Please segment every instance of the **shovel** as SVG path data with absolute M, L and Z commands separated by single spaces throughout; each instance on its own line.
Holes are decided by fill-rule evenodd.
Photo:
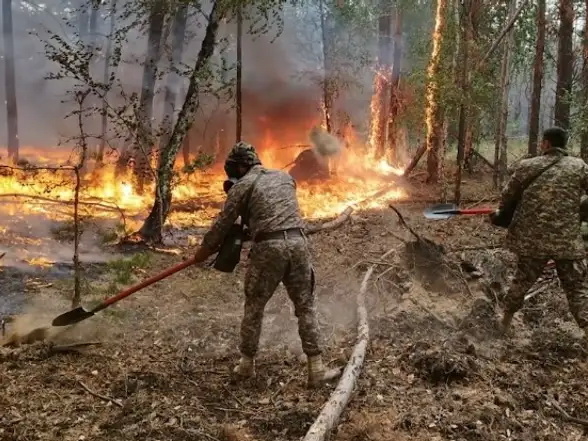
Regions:
M 459 208 L 454 204 L 438 204 L 427 208 L 424 212 L 424 216 L 428 219 L 438 220 L 447 219 L 457 215 L 480 215 L 493 213 L 496 209 L 492 208 L 464 209 Z
M 96 314 L 96 313 L 142 289 L 174 274 L 196 263 L 195 258 L 191 258 L 160 273 L 140 283 L 128 288 L 116 295 L 107 299 L 89 311 L 85 310 L 83 307 L 79 307 L 63 314 L 57 317 L 53 320 L 52 325 L 56 327 L 73 325 L 86 319 Z

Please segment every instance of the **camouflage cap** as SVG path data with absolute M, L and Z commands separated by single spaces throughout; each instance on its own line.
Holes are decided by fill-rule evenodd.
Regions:
M 261 163 L 257 154 L 254 147 L 250 144 L 243 142 L 237 142 L 233 147 L 229 153 L 226 161 L 229 162 L 246 165 L 252 166 L 261 164 Z

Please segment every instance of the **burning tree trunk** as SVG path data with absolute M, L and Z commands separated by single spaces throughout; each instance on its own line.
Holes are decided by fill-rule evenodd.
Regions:
M 236 142 L 240 142 L 242 137 L 242 32 L 243 19 L 242 16 L 242 7 L 240 4 L 237 10 L 237 49 L 236 94 Z
M 584 21 L 583 40 L 583 61 L 582 70 L 583 104 L 583 122 L 581 130 L 581 156 L 584 161 L 588 163 L 588 19 Z M 588 11 L 588 0 L 585 1 L 586 11 Z
M 574 60 L 573 45 L 573 33 L 574 15 L 573 0 L 559 0 L 560 25 L 558 36 L 557 82 L 556 87 L 555 118 L 555 124 L 566 130 L 569 129 L 570 111 L 570 103 L 572 88 L 573 64 Z
M 546 0 L 538 0 L 536 21 L 537 29 L 537 34 L 534 61 L 532 93 L 529 122 L 529 129 L 528 152 L 531 156 L 536 156 L 538 150 L 537 146 L 539 130 L 539 123 L 541 103 L 541 97 L 543 78 L 543 63 L 545 43 L 546 23 L 545 15 L 546 13 Z M 586 45 L 585 47 L 585 57 L 586 55 Z
M 183 160 L 184 166 L 188 166 L 190 163 L 190 135 L 187 131 L 182 142 L 182 148 Z
M 147 48 L 147 53 L 143 71 L 142 88 L 139 106 L 139 113 L 138 130 L 135 149 L 136 154 L 134 171 L 137 178 L 137 189 L 140 194 L 144 191 L 144 185 L 150 174 L 150 159 L 153 144 L 152 135 L 153 102 L 157 77 L 157 65 L 161 55 L 161 42 L 165 16 L 165 4 L 163 0 L 157 0 L 152 4 L 149 19 L 149 26 Z
M 501 186 L 506 172 L 507 164 L 507 144 L 506 131 L 508 119 L 508 100 L 510 81 L 510 67 L 512 47 L 514 43 L 514 33 L 510 29 L 508 37 L 504 44 L 503 57 L 501 67 L 501 97 L 498 122 L 496 130 L 495 147 L 495 157 L 494 162 L 495 166 L 494 173 L 494 183 L 495 187 Z M 516 0 L 509 0 L 509 20 L 515 15 Z
M 437 182 L 439 178 L 440 160 L 440 149 L 442 138 L 443 125 L 442 122 L 442 113 L 439 104 L 440 95 L 439 90 L 439 77 L 441 65 L 441 46 L 445 25 L 447 5 L 447 0 L 438 0 L 436 9 L 435 26 L 433 36 L 433 46 L 428 68 L 427 72 L 428 80 L 426 95 L 426 107 L 425 111 L 427 132 L 426 135 L 426 149 L 428 153 L 427 175 L 427 182 Z
M 18 160 L 19 150 L 18 125 L 18 118 L 16 92 L 15 75 L 14 39 L 12 13 L 12 0 L 3 0 L 2 5 L 3 30 L 4 42 L 5 92 L 6 100 L 8 145 L 8 159 L 15 164 Z
M 103 84 L 109 84 L 109 75 L 110 62 L 112 55 L 112 40 L 114 37 L 115 24 L 116 6 L 116 0 L 112 0 L 110 14 L 110 26 L 106 46 L 103 75 Z M 104 154 L 106 147 L 106 142 L 107 126 L 108 122 L 107 117 L 107 94 L 105 94 L 102 101 L 101 122 L 101 136 L 99 148 L 96 161 L 97 165 L 100 165 L 103 161 Z
M 389 84 L 388 79 L 390 74 L 391 18 L 391 8 L 389 0 L 380 0 L 380 15 L 378 24 L 379 36 L 378 47 L 379 45 L 378 63 L 374 80 L 374 92 L 372 112 L 371 146 L 374 150 L 375 156 L 378 159 L 383 157 L 385 153 L 387 117 L 388 111 L 388 98 Z
M 157 175 L 156 192 L 154 204 L 149 215 L 139 232 L 142 239 L 148 242 L 159 243 L 162 239 L 162 229 L 170 209 L 172 193 L 171 188 L 171 180 L 174 163 L 183 140 L 193 120 L 196 111 L 199 105 L 199 84 L 200 78 L 214 52 L 219 23 L 223 17 L 224 13 L 220 0 L 214 0 L 205 33 L 197 59 L 193 68 L 186 97 L 171 136 L 166 146 L 160 154 Z
M 393 61 L 390 85 L 390 104 L 388 122 L 388 151 L 391 162 L 394 163 L 398 161 L 397 129 L 396 120 L 400 112 L 401 106 L 400 80 L 401 74 L 402 52 L 402 40 L 403 14 L 400 5 L 397 5 L 395 9 L 393 48 Z
M 160 152 L 164 149 L 171 135 L 171 131 L 173 127 L 178 88 L 180 87 L 180 79 L 177 73 L 182 60 L 183 51 L 187 21 L 187 6 L 183 4 L 178 6 L 173 23 L 172 56 L 170 70 L 168 74 L 164 102 L 164 126 L 163 133 L 160 140 Z

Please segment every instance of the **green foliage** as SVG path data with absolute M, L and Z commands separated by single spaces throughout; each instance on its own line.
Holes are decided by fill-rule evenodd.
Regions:
M 114 272 L 115 277 L 114 279 L 116 283 L 125 284 L 130 283 L 134 271 L 139 268 L 145 268 L 149 263 L 152 257 L 147 253 L 138 253 L 127 259 L 120 259 L 114 260 L 108 263 L 108 268 Z

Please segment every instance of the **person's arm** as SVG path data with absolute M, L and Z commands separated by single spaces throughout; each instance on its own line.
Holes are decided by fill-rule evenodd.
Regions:
M 222 211 L 216 219 L 210 229 L 204 236 L 201 244 L 195 254 L 195 259 L 197 263 L 203 262 L 211 255 L 218 250 L 230 229 L 239 216 L 243 208 L 245 201 L 246 194 L 252 184 L 251 183 L 239 182 L 232 187 L 228 193 L 227 199 Z

